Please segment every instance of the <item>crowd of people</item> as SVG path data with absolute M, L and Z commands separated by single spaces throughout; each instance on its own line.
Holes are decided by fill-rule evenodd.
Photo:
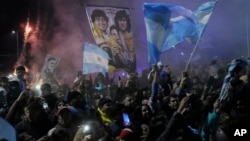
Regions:
M 125 81 L 118 76 L 118 81 L 114 81 L 115 78 L 109 78 L 108 74 L 104 75 L 100 72 L 94 80 L 90 77 L 83 75 L 81 71 L 77 72 L 76 80 L 72 80 L 72 85 L 66 84 L 59 85 L 56 89 L 52 88 L 49 81 L 43 83 L 40 88 L 41 95 L 35 90 L 28 87 L 28 83 L 25 79 L 25 67 L 21 66 L 16 68 L 16 76 L 12 78 L 2 76 L 0 82 L 0 101 L 1 107 L 0 114 L 0 140 L 3 141 L 7 140 L 30 141 L 36 140 L 41 141 L 177 141 L 185 140 L 192 141 L 227 141 L 234 140 L 235 129 L 248 129 L 250 116 L 250 70 L 248 64 L 244 63 L 244 58 L 233 60 L 233 64 L 224 63 L 219 60 L 213 60 L 209 65 L 198 65 L 192 64 L 184 71 L 159 62 L 148 69 L 143 70 L 140 76 L 137 72 L 129 72 Z M 3 123 L 11 129 L 15 132 L 2 132 L 6 128 L 2 127 Z

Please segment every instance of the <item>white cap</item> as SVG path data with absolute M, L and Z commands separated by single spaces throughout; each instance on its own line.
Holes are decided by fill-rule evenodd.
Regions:
M 162 62 L 158 62 L 157 64 L 158 68 L 159 66 L 163 66 Z

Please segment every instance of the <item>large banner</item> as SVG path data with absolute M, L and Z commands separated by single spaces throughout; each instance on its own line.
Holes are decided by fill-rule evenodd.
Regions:
M 41 73 L 41 78 L 44 80 L 51 76 L 53 74 L 54 70 L 59 62 L 60 62 L 60 58 L 49 55 L 47 55 L 45 59 Z
M 56 67 L 59 63 L 60 62 L 60 58 L 54 56 L 48 55 L 47 55 L 45 59 L 41 73 L 41 78 L 43 83 L 47 83 L 50 84 L 52 93 L 54 93 L 58 92 L 59 88 L 59 84 L 58 83 L 54 77 L 54 75 L 53 74 Z
M 131 29 L 130 13 L 129 9 L 109 7 L 86 6 L 86 10 L 88 17 L 90 26 L 97 45 L 105 51 L 106 51 L 111 59 L 109 61 L 110 71 L 112 67 L 112 69 L 119 70 L 135 70 L 136 66 L 136 56 L 134 40 Z

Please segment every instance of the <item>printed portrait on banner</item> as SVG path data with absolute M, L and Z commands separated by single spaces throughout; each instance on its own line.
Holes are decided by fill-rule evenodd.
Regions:
M 51 88 L 52 92 L 57 92 L 59 87 L 59 85 L 55 78 L 54 79 L 54 74 L 53 74 L 56 67 L 59 63 L 60 62 L 60 58 L 49 55 L 47 55 L 44 61 L 43 67 L 41 73 L 40 78 L 40 80 L 41 78 L 43 83 L 47 83 L 51 85 Z
M 109 63 L 110 68 L 117 70 L 135 70 L 136 64 L 136 56 L 134 39 L 132 34 L 131 25 L 130 10 L 128 9 L 109 7 L 86 6 L 86 9 L 91 29 L 95 40 L 97 45 L 105 51 L 107 52 L 110 58 Z

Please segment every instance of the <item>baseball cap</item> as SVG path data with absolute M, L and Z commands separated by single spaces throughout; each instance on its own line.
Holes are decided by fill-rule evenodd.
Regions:
M 120 133 L 119 137 L 121 138 L 119 139 L 129 139 L 133 138 L 133 131 L 129 128 L 124 128 Z
M 67 111 L 71 112 L 70 108 L 66 106 L 63 107 L 60 108 L 60 110 L 59 108 L 56 114 L 57 118 L 62 112 L 63 111 Z

